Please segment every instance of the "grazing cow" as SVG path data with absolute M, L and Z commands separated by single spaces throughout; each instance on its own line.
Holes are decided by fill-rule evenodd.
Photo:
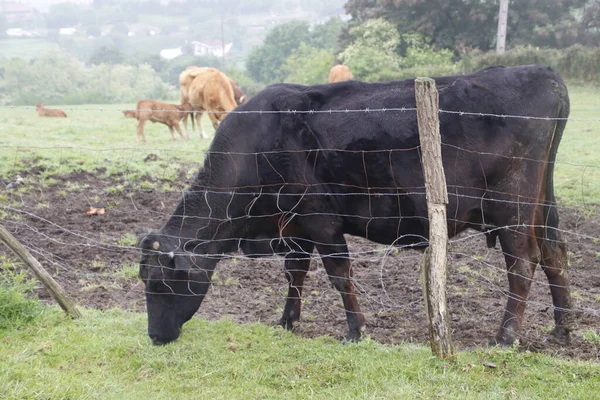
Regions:
M 156 345 L 177 339 L 183 324 L 195 314 L 209 288 L 211 276 L 219 259 L 238 249 L 250 255 L 283 254 L 290 288 L 280 323 L 289 329 L 300 317 L 300 295 L 313 250 L 317 250 L 333 285 L 341 292 L 349 329 L 347 339 L 360 339 L 365 323 L 356 297 L 345 234 L 364 237 L 375 242 L 402 247 L 426 248 L 429 228 L 416 115 L 415 111 L 397 111 L 398 107 L 415 108 L 414 79 L 387 83 L 342 82 L 335 85 L 308 86 L 281 84 L 268 87 L 238 109 L 244 112 L 231 115 L 220 124 L 199 174 L 166 224 L 141 242 L 140 276 L 145 284 L 148 318 L 148 334 Z M 508 271 L 509 297 L 496 342 L 507 346 L 514 341 L 521 324 L 534 271 L 538 262 L 547 276 L 554 306 L 554 337 L 567 343 L 569 335 L 568 315 L 570 300 L 565 242 L 561 239 L 553 182 L 554 161 L 570 108 L 567 89 L 560 76 L 545 66 L 493 67 L 467 75 L 435 78 L 440 97 L 440 118 L 443 162 L 448 189 L 448 232 L 451 237 L 469 228 L 484 232 L 491 248 L 499 238 Z M 385 112 L 355 113 L 332 113 L 328 111 L 370 108 L 396 109 Z M 527 115 L 537 117 L 529 119 L 496 117 L 491 115 Z M 460 112 L 476 112 L 490 115 L 469 115 Z
M 136 141 L 141 141 L 145 143 L 146 139 L 144 133 L 144 126 L 147 121 L 155 123 L 158 122 L 167 125 L 171 136 L 171 140 L 175 140 L 174 133 L 175 128 L 180 136 L 184 138 L 178 122 L 183 118 L 185 111 L 191 111 L 189 107 L 170 104 L 161 102 L 154 100 L 141 100 L 137 102 L 136 110 L 124 110 L 123 113 L 126 118 L 134 118 L 138 120 Z
M 329 78 L 329 83 L 340 82 L 353 79 L 353 76 L 348 66 L 343 65 L 335 65 L 330 69 Z
M 214 73 L 217 69 L 209 67 L 199 67 L 191 66 L 186 68 L 180 75 L 179 79 L 180 85 L 181 104 L 190 104 L 189 93 L 192 81 L 199 76 L 207 77 Z M 246 97 L 237 85 L 232 79 L 227 78 L 233 90 L 234 98 L 236 105 L 242 104 L 246 101 Z M 196 113 L 196 122 L 202 138 L 208 138 L 201 121 L 204 109 L 200 108 L 201 109 L 195 109 Z M 187 136 L 187 122 L 188 116 L 187 112 L 183 119 L 184 128 Z M 194 120 L 194 113 L 191 113 L 192 131 L 195 131 Z
M 62 110 L 58 109 L 48 109 L 44 108 L 44 104 L 37 104 L 36 106 L 36 110 L 38 115 L 44 117 L 56 117 L 65 118 L 67 117 L 66 113 Z

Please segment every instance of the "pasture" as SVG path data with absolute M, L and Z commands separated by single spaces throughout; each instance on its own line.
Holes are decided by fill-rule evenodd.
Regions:
M 189 140 L 172 141 L 164 124 L 146 124 L 147 144 L 135 143 L 136 121 L 124 118 L 120 110 L 135 108 L 131 105 L 64 106 L 68 119 L 40 119 L 32 108 L 0 108 L 0 179 L 7 185 L 21 176 L 24 183 L 10 190 L 0 186 L 0 219 L 32 251 L 79 304 L 87 308 L 84 319 L 70 322 L 48 306 L 31 324 L 0 330 L 0 353 L 10 355 L 0 363 L 0 395 L 5 398 L 140 398 L 189 397 L 396 398 L 541 398 L 551 396 L 583 398 L 598 390 L 600 335 L 600 101 L 598 88 L 570 85 L 571 116 L 560 147 L 554 176 L 561 223 L 569 248 L 572 293 L 578 312 L 571 345 L 563 347 L 550 342 L 547 334 L 552 326 L 552 304 L 542 271 L 536 273 L 519 345 L 507 350 L 482 349 L 494 335 L 505 303 L 506 274 L 500 249 L 487 249 L 481 235 L 464 235 L 450 242 L 448 292 L 454 342 L 461 351 L 455 364 L 431 359 L 419 275 L 422 253 L 407 251 L 400 252 L 356 238 L 348 238 L 352 254 L 361 254 L 353 263 L 369 339 L 357 345 L 341 346 L 337 340 L 346 330 L 340 295 L 330 285 L 320 262 L 313 261 L 307 278 L 302 319 L 293 335 L 272 327 L 281 314 L 287 287 L 280 259 L 241 260 L 234 257 L 219 264 L 213 286 L 195 319 L 184 326 L 182 339 L 169 346 L 153 347 L 146 335 L 143 288 L 137 276 L 136 236 L 145 228 L 158 228 L 171 214 L 182 193 L 199 168 L 210 140 L 201 140 L 196 131 Z M 86 216 L 90 207 L 106 209 L 105 215 Z M 8 257 L 2 257 L 0 263 L 3 270 L 14 268 Z M 214 132 L 206 115 L 203 121 L 208 134 Z M 44 290 L 36 290 L 42 300 L 49 300 Z

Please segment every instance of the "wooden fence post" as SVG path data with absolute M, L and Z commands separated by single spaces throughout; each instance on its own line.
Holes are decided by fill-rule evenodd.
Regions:
M 82 316 L 80 312 L 58 284 L 36 259 L 28 252 L 26 248 L 21 245 L 15 237 L 2 226 L 0 224 L 0 241 L 4 242 L 8 248 L 12 250 L 26 265 L 28 265 L 35 275 L 44 285 L 48 290 L 52 296 L 59 304 L 63 310 L 69 314 L 73 318 L 78 318 Z
M 455 351 L 452 341 L 446 297 L 446 280 L 447 244 L 448 240 L 446 210 L 448 199 L 445 175 L 442 162 L 438 109 L 439 101 L 438 93 L 434 80 L 429 78 L 417 78 L 415 82 L 415 92 L 422 164 L 425 183 L 429 222 L 429 247 L 425 253 L 422 278 L 424 291 L 424 296 L 429 318 L 430 343 L 432 351 L 437 357 L 445 359 L 455 356 Z

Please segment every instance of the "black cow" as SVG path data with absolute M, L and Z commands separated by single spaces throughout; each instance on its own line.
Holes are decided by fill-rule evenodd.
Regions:
M 311 256 L 315 247 L 334 286 L 341 292 L 349 328 L 347 339 L 360 339 L 365 323 L 356 298 L 345 234 L 361 236 L 379 243 L 425 248 L 428 242 L 428 223 L 415 110 L 399 110 L 415 107 L 414 80 L 384 83 L 343 82 L 329 85 L 306 86 L 283 84 L 270 86 L 236 110 L 245 112 L 261 110 L 268 112 L 229 114 L 218 129 L 199 174 L 164 227 L 143 239 L 140 275 L 146 286 L 149 336 L 156 345 L 176 340 L 184 323 L 197 311 L 210 285 L 210 278 L 219 259 L 238 249 L 253 255 L 278 253 L 284 255 L 289 290 L 281 324 L 289 329 L 300 317 L 300 295 Z M 567 316 L 570 306 L 565 245 L 557 229 L 559 221 L 553 188 L 553 165 L 569 111 L 568 91 L 560 76 L 543 66 L 523 66 L 510 68 L 493 67 L 468 75 L 436 78 L 441 110 L 541 117 L 525 119 L 440 112 L 443 160 L 449 196 L 448 229 L 451 237 L 470 227 L 486 233 L 490 247 L 499 239 L 506 260 L 510 294 L 496 342 L 512 344 L 520 327 L 534 270 L 539 262 L 548 279 L 555 309 L 555 336 L 566 343 L 569 335 Z M 331 112 L 327 111 L 329 110 L 388 109 L 368 112 Z

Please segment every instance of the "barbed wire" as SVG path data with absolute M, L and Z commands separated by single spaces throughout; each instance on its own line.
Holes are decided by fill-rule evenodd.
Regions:
M 370 262 L 372 267 L 363 266 L 354 268 L 355 276 L 352 280 L 356 288 L 355 294 L 361 302 L 363 313 L 368 313 L 367 332 L 379 325 L 377 321 L 379 312 L 407 312 L 411 314 L 417 313 L 425 321 L 425 314 L 423 310 L 423 299 L 420 290 L 397 293 L 398 285 L 406 285 L 406 280 L 403 276 L 401 264 L 411 260 L 411 265 L 420 264 L 421 254 L 401 255 L 393 254 L 394 267 L 391 271 L 386 265 L 382 276 L 374 274 L 379 264 L 377 257 L 351 257 L 362 252 L 349 253 L 352 262 Z M 450 265 L 455 264 L 452 260 L 456 257 L 468 258 L 473 264 L 466 269 L 459 266 L 451 267 L 451 275 L 465 280 L 458 287 L 456 283 L 449 288 L 449 304 L 451 312 L 459 316 L 452 318 L 455 330 L 464 323 L 469 324 L 471 317 L 464 316 L 460 306 L 466 303 L 460 295 L 463 289 L 456 289 L 461 286 L 468 290 L 476 284 L 487 291 L 482 295 L 474 295 L 480 302 L 489 297 L 486 293 L 495 293 L 496 302 L 513 298 L 507 290 L 506 284 L 498 284 L 498 280 L 503 279 L 507 271 L 500 264 L 460 251 L 455 251 L 449 250 Z M 329 288 L 329 277 L 322 266 L 317 266 L 317 283 L 305 282 L 303 286 L 306 293 L 304 297 L 311 299 L 318 311 L 317 318 L 320 324 L 325 324 L 332 318 L 340 324 L 344 324 L 342 317 L 345 311 L 339 300 L 339 291 Z M 223 300 L 234 301 L 240 295 L 235 293 L 245 292 L 248 297 L 257 289 L 253 286 L 249 287 L 237 282 L 234 274 L 231 283 L 230 278 L 221 268 L 223 274 L 210 283 L 214 291 L 211 295 Z M 590 319 L 586 321 L 575 320 L 571 327 L 576 332 L 594 327 L 600 314 L 600 310 L 594 307 L 595 301 L 592 293 L 584 297 L 586 293 L 575 287 L 581 293 L 577 298 L 580 305 L 574 304 L 569 313 L 587 315 Z M 124 291 L 121 297 L 108 296 L 111 300 L 130 308 L 132 299 L 137 299 L 141 302 L 145 294 L 175 295 L 185 297 L 185 294 L 147 291 L 143 285 L 138 284 Z M 544 334 L 532 329 L 527 322 L 516 338 L 528 344 L 536 344 L 543 348 L 548 340 Z M 490 323 L 505 312 L 502 306 L 491 309 L 480 308 L 482 303 L 473 303 L 469 307 L 469 315 L 478 314 L 473 306 L 485 314 Z M 104 273 L 86 273 L 84 290 L 94 290 L 95 285 L 106 286 L 107 282 Z M 530 312 L 554 309 L 550 299 L 541 300 L 536 296 L 525 301 Z M 287 298 L 287 284 L 280 281 L 280 288 L 274 292 L 281 301 Z M 542 274 L 536 274 L 537 279 L 529 278 L 533 284 L 548 287 L 549 283 L 542 281 Z M 138 253 L 137 247 L 112 246 L 126 251 Z M 304 304 L 304 313 L 309 316 L 313 313 L 311 306 Z M 273 262 L 282 263 L 282 258 L 272 258 L 265 261 Z M 43 244 L 36 243 L 29 249 L 34 251 Z M 369 275 L 361 275 L 360 271 L 374 271 Z M 236 264 L 228 263 L 225 268 L 231 269 Z M 321 262 L 319 257 L 314 257 L 312 262 Z M 316 296 L 310 290 L 319 289 Z M 481 265 L 481 270 L 476 269 L 475 265 Z M 501 251 L 490 251 L 502 255 Z M 495 278 L 489 277 L 490 270 Z M 491 338 L 493 331 L 487 333 Z M 278 312 L 271 311 L 276 317 Z M 474 279 L 475 283 L 467 284 Z M 459 336 L 454 339 L 460 341 Z
M 256 114 L 260 115 L 281 114 L 295 115 L 314 114 L 339 114 L 360 113 L 364 114 L 375 113 L 398 112 L 417 112 L 417 107 L 364 108 L 354 109 L 301 110 L 247 110 L 215 111 L 191 110 L 153 109 L 117 109 L 97 107 L 91 107 L 79 108 L 75 107 L 67 108 L 61 107 L 60 110 L 67 111 L 83 111 L 116 112 L 123 113 L 124 111 L 133 112 L 143 112 L 150 113 L 154 112 L 167 113 L 176 113 L 187 114 L 202 113 L 219 115 L 230 114 Z M 540 120 L 547 121 L 566 121 L 589 122 L 600 122 L 600 118 L 547 117 L 522 115 L 500 114 L 467 111 L 438 109 L 438 113 L 443 114 L 480 117 L 488 117 L 504 119 Z M 36 107 L 26 106 L 20 106 L 2 105 L 0 109 L 13 109 L 31 110 L 35 111 Z M 59 108 L 44 108 L 47 110 L 55 110 Z
M 422 236 L 418 236 L 422 241 L 418 243 L 409 245 L 396 245 L 397 240 L 410 235 L 402 235 L 397 238 L 392 245 L 373 244 L 380 247 L 366 251 L 333 253 L 322 255 L 305 252 L 302 258 L 288 256 L 292 254 L 297 254 L 299 250 L 287 251 L 276 251 L 273 247 L 272 243 L 284 243 L 298 241 L 319 245 L 332 245 L 332 243 L 315 241 L 308 238 L 293 236 L 285 236 L 264 239 L 254 238 L 238 238 L 208 239 L 202 240 L 195 238 L 188 238 L 181 236 L 160 233 L 157 237 L 176 239 L 184 243 L 188 241 L 204 243 L 247 242 L 269 242 L 273 251 L 266 253 L 234 254 L 212 253 L 197 255 L 200 257 L 223 259 L 252 260 L 257 257 L 270 257 L 275 256 L 274 260 L 279 256 L 291 260 L 302 260 L 307 258 L 319 260 L 325 258 L 346 258 L 352 260 L 375 262 L 380 258 L 365 258 L 360 256 L 389 254 L 396 250 L 418 247 L 428 244 L 428 239 Z M 79 247 L 83 245 L 90 247 L 97 247 L 101 250 L 108 251 L 131 251 L 138 254 L 140 250 L 137 246 L 125 246 L 112 243 L 103 243 L 98 238 L 86 236 L 72 230 L 53 224 L 55 227 L 59 227 L 65 234 L 74 236 L 87 242 L 98 242 L 102 245 L 69 242 L 57 239 L 46 234 L 35 227 L 23 222 L 7 220 L 7 223 L 16 227 L 20 226 L 35 232 L 41 236 L 47 241 L 51 241 L 62 246 Z M 518 224 L 520 225 L 508 225 L 496 228 L 496 230 L 509 230 L 513 233 L 528 236 L 532 235 L 516 230 L 520 227 L 535 228 L 547 228 L 543 225 Z M 448 240 L 450 245 L 471 240 L 486 235 L 482 232 L 475 232 L 471 234 L 466 234 L 462 237 Z M 600 238 L 593 236 L 556 228 L 550 228 L 562 233 L 597 242 Z M 151 250 L 151 253 L 174 256 L 189 256 L 194 253 L 186 251 L 161 252 Z M 515 256 L 497 249 L 503 255 L 508 255 L 515 259 L 530 264 L 531 260 Z M 459 254 L 466 257 L 465 253 L 456 253 L 449 249 L 449 254 Z M 548 283 L 537 282 L 544 285 L 554 286 Z M 502 271 L 507 272 L 499 267 L 493 267 Z M 180 244 L 181 249 L 187 246 Z M 29 215 L 37 217 L 34 213 Z M 171 267 L 161 266 L 165 269 Z
M 353 263 L 355 276 L 351 279 L 356 289 L 355 294 L 363 301 L 382 310 L 406 310 L 410 312 L 422 312 L 422 296 L 419 289 L 410 296 L 400 297 L 393 292 L 401 285 L 406 285 L 407 281 L 399 264 L 406 263 L 412 266 L 420 264 L 421 254 L 413 252 L 399 254 L 398 250 L 427 245 L 427 238 L 419 235 L 415 244 L 398 246 L 375 244 L 357 246 L 354 239 L 348 239 L 349 251 L 335 252 L 322 256 L 313 252 L 301 258 L 290 255 L 299 251 L 281 250 L 270 253 L 256 252 L 248 254 L 207 254 L 202 256 L 223 260 L 228 269 L 237 262 L 255 262 L 255 256 L 266 262 L 283 266 L 283 259 L 294 261 L 309 259 L 310 263 L 317 265 L 318 278 L 323 280 L 320 284 L 330 288 L 329 277 L 321 264 L 327 258 L 348 260 Z M 73 230 L 53 221 L 53 217 L 43 218 L 37 211 L 33 211 L 25 193 L 14 193 L 21 198 L 21 207 L 0 205 L 0 210 L 22 216 L 23 220 L 14 219 L 10 213 L 4 221 L 17 235 L 25 229 L 33 234 L 25 239 L 26 247 L 44 263 L 59 269 L 61 273 L 77 276 L 82 273 L 69 264 L 69 260 L 62 251 L 69 248 L 84 251 L 89 248 L 119 256 L 126 253 L 127 260 L 140 257 L 139 247 L 110 243 L 119 239 L 120 230 L 115 234 L 104 232 L 93 234 L 89 229 Z M 515 273 L 506 270 L 505 263 L 501 258 L 508 255 L 528 265 L 532 264 L 532 260 L 505 253 L 502 249 L 490 249 L 484 257 L 468 253 L 470 240 L 484 239 L 485 234 L 506 230 L 517 235 L 533 236 L 522 229 L 549 228 L 576 240 L 594 242 L 600 241 L 600 237 L 584 232 L 520 222 L 522 223 L 500 226 L 489 226 L 486 232 L 468 231 L 449 240 L 449 256 L 452 274 L 465 279 L 464 290 L 488 290 L 497 301 L 511 299 L 519 301 L 523 299 L 510 295 L 504 277 Z M 293 193 L 266 191 L 268 187 L 252 186 L 199 190 L 193 189 L 189 191 L 232 196 L 266 196 L 306 198 L 318 196 L 346 197 L 351 196 L 370 197 L 425 196 L 424 187 L 402 187 L 394 186 L 379 188 L 366 185 L 354 185 L 355 189 L 366 190 L 362 192 L 347 188 L 350 192 L 338 193 L 325 190 L 327 186 L 336 187 L 344 184 L 322 182 L 308 186 L 312 191 Z M 487 190 L 494 198 L 472 195 L 455 191 L 483 190 L 479 188 L 457 185 L 448 185 L 448 195 L 457 199 L 475 199 L 487 202 L 508 203 L 517 206 L 548 206 L 535 198 L 501 191 Z M 598 301 L 594 296 L 600 296 L 600 292 L 592 287 L 571 286 L 579 292 L 571 309 L 565 311 L 575 314 L 580 313 L 595 321 L 590 325 L 576 319 L 574 329 L 596 327 L 600 311 L 597 307 Z M 135 198 L 137 191 L 129 190 L 121 196 L 132 201 L 134 212 L 144 216 L 167 217 L 174 215 L 140 205 Z M 344 213 L 301 213 L 291 211 L 291 218 L 309 216 L 331 216 L 374 221 L 391 218 L 378 215 L 359 215 Z M 344 308 L 329 299 L 339 299 L 339 291 L 327 288 L 319 297 L 322 307 L 343 316 Z M 301 241 L 317 245 L 336 245 L 311 240 L 297 236 L 289 235 L 267 240 L 294 248 L 302 248 L 293 242 Z M 221 221 L 233 221 L 237 218 L 270 218 L 287 212 L 281 209 L 269 215 L 245 215 L 238 217 L 219 218 L 213 215 L 189 217 L 199 220 Z M 547 282 L 539 270 L 537 275 L 531 277 L 515 274 L 535 286 L 547 289 L 557 285 Z M 486 156 L 496 156 L 533 162 L 549 163 L 545 161 L 470 150 L 443 143 L 441 145 Z M 138 283 L 121 296 L 122 303 L 130 296 L 140 299 L 148 292 Z M 555 309 L 548 295 L 542 300 L 534 298 L 524 300 L 528 306 Z M 335 151 L 357 154 L 369 153 L 361 150 L 316 149 L 300 151 L 305 153 Z M 523 116 L 507 116 L 477 113 L 460 113 L 464 115 L 478 117 L 519 118 Z M 222 279 L 215 279 L 210 285 L 224 291 L 232 286 Z M 524 334 L 522 330 L 517 336 L 533 343 L 544 344 L 538 336 Z M 116 149 L 71 147 L 80 151 L 97 151 L 98 156 Z M 242 238 L 216 239 L 216 241 L 246 241 L 259 243 L 265 239 Z M 89 205 L 99 202 L 81 190 L 76 192 Z M 70 147 L 58 147 L 3 146 L 10 148 L 31 148 L 66 150 Z M 91 278 L 100 281 L 108 279 L 103 272 L 94 273 L 86 272 Z M 280 283 L 278 292 L 282 298 L 287 298 L 287 283 Z M 408 149 L 375 150 L 371 152 L 390 153 L 396 151 L 415 151 L 419 146 Z M 281 153 L 279 150 L 265 153 L 239 153 L 243 156 L 258 156 Z M 280 185 L 306 187 L 306 183 L 284 182 L 275 184 L 274 188 Z M 483 309 L 486 313 L 496 315 L 505 312 L 502 306 L 491 310 Z M 600 166 L 555 162 L 596 170 Z M 64 196 L 66 202 L 78 203 L 72 191 Z M 468 300 L 459 296 L 449 302 L 459 306 Z M 417 216 L 399 216 L 393 218 L 414 218 L 424 222 L 428 218 Z M 457 217 L 450 217 L 448 223 L 468 223 Z M 125 148 L 120 150 L 136 152 L 149 150 L 137 148 Z M 183 194 L 182 190 L 160 190 L 159 192 Z M 172 239 L 187 240 L 179 235 L 164 235 Z M 207 155 L 216 154 L 231 156 L 238 153 L 216 152 Z M 367 112 L 367 110 L 339 110 L 335 112 Z M 126 170 L 134 163 L 133 156 L 127 160 Z M 188 252 L 178 251 L 172 255 L 189 256 Z M 558 204 L 557 209 L 579 209 Z M 296 114 L 311 114 L 291 110 L 283 113 Z M 390 193 L 382 190 L 407 190 L 400 194 L 396 192 Z M 250 190 L 260 188 L 260 191 L 235 192 L 242 189 Z M 170 269 L 168 265 L 151 267 Z M 253 290 L 240 285 L 240 290 Z M 369 112 L 385 112 L 386 108 Z M 186 296 L 172 291 L 171 295 Z M 183 282 L 194 283 L 193 278 Z M 541 119 L 536 116 L 524 119 Z M 458 258 L 467 260 L 460 262 L 456 262 Z

